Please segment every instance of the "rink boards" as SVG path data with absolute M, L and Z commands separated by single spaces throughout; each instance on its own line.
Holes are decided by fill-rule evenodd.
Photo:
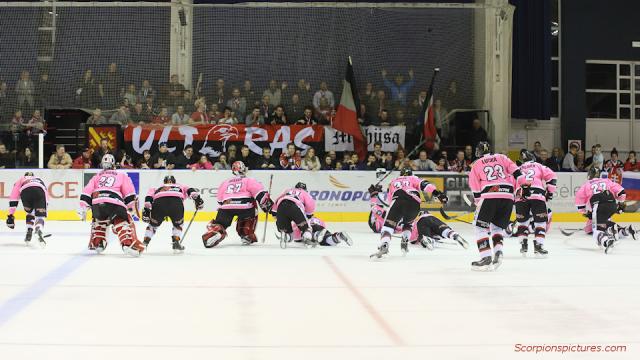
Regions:
M 327 221 L 366 221 L 369 213 L 369 195 L 366 188 L 378 181 L 375 171 L 321 171 L 317 172 L 303 171 L 250 171 L 249 176 L 256 178 L 268 187 L 272 176 L 272 197 L 275 197 L 287 188 L 292 187 L 299 181 L 304 182 L 317 203 L 316 214 Z M 171 174 L 175 176 L 178 182 L 197 188 L 205 201 L 205 208 L 197 214 L 196 220 L 207 221 L 213 217 L 217 209 L 216 195 L 219 183 L 232 176 L 231 171 L 149 170 L 129 170 L 128 174 L 132 180 L 139 195 L 140 209 L 149 188 L 158 186 L 166 175 Z M 80 220 L 76 212 L 83 186 L 98 170 L 62 170 L 34 169 L 35 174 L 43 179 L 48 184 L 49 202 L 49 220 Z M 572 221 L 581 222 L 584 218 L 574 210 L 574 194 L 586 179 L 586 173 L 558 173 L 558 189 L 555 197 L 551 203 L 555 221 Z M 447 193 L 450 199 L 447 209 L 450 213 L 472 211 L 462 200 L 463 194 L 470 194 L 466 175 L 452 172 L 416 172 L 417 175 L 428 180 Z M 13 184 L 26 170 L 3 170 L 0 179 L 0 197 L 7 202 Z M 619 215 L 619 221 L 640 221 L 640 214 L 635 212 Z M 422 207 L 433 210 L 440 206 L 437 202 L 423 201 Z M 192 201 L 186 201 L 185 208 L 189 219 L 194 210 Z M 386 187 L 391 180 L 400 174 L 393 173 L 381 183 Z M 16 215 L 19 219 L 25 215 L 20 210 Z M 6 210 L 1 210 L 0 215 L 5 216 Z M 471 214 L 463 219 L 472 220 Z

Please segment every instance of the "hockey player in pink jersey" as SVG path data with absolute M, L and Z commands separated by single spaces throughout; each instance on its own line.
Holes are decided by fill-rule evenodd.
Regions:
M 604 247 L 606 254 L 613 247 L 616 240 L 615 231 L 610 219 L 613 214 L 623 212 L 625 207 L 626 194 L 624 188 L 619 184 L 605 178 L 600 178 L 601 169 L 597 168 L 591 168 L 588 174 L 588 181 L 580 187 L 576 194 L 575 201 L 578 211 L 592 220 L 593 238 L 599 247 Z
M 480 254 L 481 260 L 472 262 L 472 270 L 486 270 L 497 269 L 501 264 L 503 255 L 502 248 L 504 239 L 513 207 L 515 184 L 521 173 L 517 165 L 503 154 L 491 154 L 490 144 L 486 142 L 480 142 L 476 148 L 476 155 L 478 159 L 472 164 L 472 168 L 469 174 L 469 186 L 473 194 L 476 205 L 476 209 L 474 221 L 476 240 Z M 490 243 L 490 238 L 493 245 L 493 250 Z
M 346 243 L 348 246 L 352 246 L 353 241 L 349 235 L 345 232 L 335 232 L 333 233 L 328 230 L 324 221 L 314 216 L 308 220 L 311 227 L 313 242 L 323 246 L 335 246 L 342 242 Z M 291 237 L 294 242 L 304 242 L 303 237 L 303 232 L 298 228 L 296 224 L 292 222 L 292 226 L 293 232 Z
M 28 246 L 31 241 L 34 229 L 40 246 L 44 247 L 46 244 L 42 232 L 47 214 L 47 186 L 41 178 L 34 176 L 33 172 L 28 171 L 15 182 L 9 198 L 9 209 L 6 224 L 10 229 L 15 229 L 15 219 L 14 214 L 18 205 L 19 201 L 22 201 L 23 207 L 26 214 L 26 218 L 27 232 L 25 238 L 25 242 Z
M 205 248 L 212 248 L 219 244 L 227 235 L 226 230 L 237 216 L 236 230 L 242 241 L 243 246 L 257 242 L 255 231 L 258 217 L 257 205 L 265 212 L 269 212 L 273 204 L 269 194 L 260 182 L 254 179 L 246 177 L 247 168 L 243 162 L 237 161 L 232 164 L 232 172 L 234 177 L 225 181 L 218 187 L 217 200 L 220 206 L 216 218 L 207 223 L 207 232 L 202 237 Z
M 182 253 L 184 250 L 182 243 L 182 227 L 184 223 L 184 208 L 183 201 L 188 198 L 193 199 L 196 209 L 200 210 L 204 207 L 204 202 L 197 191 L 193 188 L 177 183 L 175 177 L 170 174 L 164 177 L 163 185 L 157 188 L 151 188 L 146 195 L 145 200 L 142 220 L 148 223 L 145 233 L 144 242 L 145 247 L 147 247 L 158 228 L 163 222 L 166 217 L 170 218 L 173 226 L 172 233 L 172 247 L 175 253 Z
M 280 233 L 280 246 L 286 249 L 287 243 L 291 241 L 293 232 L 292 223 L 294 223 L 302 233 L 302 240 L 307 245 L 315 245 L 313 238 L 312 229 L 309 221 L 313 216 L 316 206 L 315 201 L 306 190 L 306 184 L 299 182 L 293 188 L 285 189 L 275 202 L 272 211 L 276 219 L 276 223 L 277 229 Z
M 400 177 L 392 180 L 389 186 L 387 198 L 392 202 L 386 216 L 385 221 L 381 231 L 381 241 L 377 252 L 370 256 L 379 258 L 388 253 L 389 243 L 397 225 L 402 224 L 403 229 L 402 233 L 401 250 L 405 255 L 408 251 L 408 245 L 413 222 L 419 212 L 421 200 L 420 194 L 426 192 L 437 198 L 441 203 L 446 204 L 448 200 L 447 196 L 443 193 L 436 189 L 434 185 L 413 175 L 411 168 L 403 168 L 400 173 Z
M 435 242 L 442 238 L 451 239 L 457 243 L 465 249 L 468 249 L 468 242 L 454 230 L 445 223 L 431 214 L 427 211 L 421 211 L 413 222 L 410 238 L 409 239 L 410 243 L 415 245 L 419 244 L 428 249 L 433 250 Z
M 102 170 L 91 179 L 83 190 L 80 199 L 80 206 L 79 215 L 83 221 L 86 217 L 86 212 L 90 207 L 93 216 L 89 246 L 89 250 L 95 250 L 100 254 L 107 246 L 106 234 L 107 228 L 111 225 L 115 234 L 117 235 L 123 250 L 127 255 L 138 256 L 145 250 L 143 243 L 138 240 L 133 220 L 127 209 L 136 209 L 137 196 L 132 182 L 127 173 L 115 170 L 115 158 L 110 154 L 106 154 L 102 157 L 101 164 Z
M 534 252 L 536 256 L 543 257 L 547 256 L 548 252 L 544 247 L 544 243 L 546 236 L 548 220 L 549 220 L 547 201 L 551 200 L 556 190 L 557 176 L 552 170 L 547 167 L 536 162 L 535 154 L 523 148 L 520 153 L 520 158 L 522 162 L 520 169 L 522 176 L 519 177 L 516 184 L 516 203 L 515 203 L 517 226 L 516 235 L 520 241 L 521 245 L 521 255 L 526 256 L 528 249 L 528 239 L 531 217 L 533 217 L 534 239 Z

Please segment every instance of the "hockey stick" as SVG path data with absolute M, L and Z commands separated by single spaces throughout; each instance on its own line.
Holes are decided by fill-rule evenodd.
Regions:
M 180 238 L 180 243 L 181 245 L 184 239 L 185 239 L 188 232 L 199 210 L 197 207 L 192 217 L 189 222 L 187 227 L 183 234 L 181 240 Z
M 267 226 L 269 215 L 270 212 L 268 210 L 265 214 L 265 219 L 263 231 L 263 235 L 261 241 L 263 243 L 265 243 L 266 240 Z M 268 192 L 269 194 L 270 195 L 272 188 L 273 173 L 270 176 Z
M 460 222 L 468 224 L 472 224 L 474 223 L 464 220 L 460 219 L 460 217 L 467 215 L 469 213 L 465 213 L 454 217 L 449 215 L 445 212 L 444 208 L 441 207 L 439 210 L 440 214 L 447 220 L 457 221 Z
M 566 236 L 570 236 L 579 231 L 584 230 L 582 229 L 560 229 L 561 233 Z

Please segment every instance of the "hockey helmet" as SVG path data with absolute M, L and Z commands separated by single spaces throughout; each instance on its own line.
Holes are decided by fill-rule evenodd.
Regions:
M 491 153 L 491 148 L 489 143 L 485 141 L 480 141 L 476 146 L 475 154 L 478 158 L 483 156 L 483 155 Z
M 521 149 L 520 154 L 520 158 L 523 163 L 528 162 L 532 162 L 536 160 L 534 153 L 526 149 Z
M 25 172 L 24 176 L 27 177 L 33 177 L 34 175 L 35 174 L 31 171 L 26 171 L 28 172 Z
M 106 154 L 102 157 L 101 161 L 101 165 L 102 169 L 115 169 L 116 165 L 115 157 L 111 154 Z
M 307 189 L 307 188 L 306 184 L 302 182 L 298 182 L 295 186 L 296 189 L 302 189 L 306 191 Z
M 588 179 L 600 178 L 601 173 L 602 171 L 600 168 L 596 167 L 591 167 L 588 173 Z
M 172 175 L 168 175 L 164 177 L 163 183 L 166 184 L 176 184 L 176 180 L 174 176 Z
M 242 161 L 235 161 L 232 165 L 232 171 L 233 175 L 238 176 L 245 176 L 247 171 L 247 167 L 245 165 Z
M 412 176 L 413 174 L 412 169 L 406 167 L 400 170 L 400 175 L 403 176 Z

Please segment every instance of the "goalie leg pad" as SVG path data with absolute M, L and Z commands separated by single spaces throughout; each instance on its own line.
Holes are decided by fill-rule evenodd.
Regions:
M 203 243 L 206 248 L 210 248 L 214 247 L 220 243 L 226 236 L 226 231 L 223 226 L 212 221 L 207 224 L 207 232 L 204 234 L 202 236 Z
M 96 250 L 100 249 L 100 251 L 104 250 L 107 244 L 106 237 L 107 226 L 109 225 L 109 221 L 105 220 L 93 220 L 91 228 L 91 235 L 89 244 L 88 248 L 91 250 Z
M 116 218 L 113 223 L 113 232 L 117 235 L 121 245 L 129 248 L 140 253 L 145 249 L 144 245 L 139 241 L 135 232 L 135 228 L 132 220 L 130 215 L 128 219 L 124 220 L 120 218 Z
M 239 218 L 236 224 L 236 230 L 239 236 L 243 239 L 250 241 L 251 244 L 257 242 L 257 238 L 255 234 L 255 230 L 257 225 L 258 219 L 257 215 L 256 217 L 252 217 L 240 219 Z

